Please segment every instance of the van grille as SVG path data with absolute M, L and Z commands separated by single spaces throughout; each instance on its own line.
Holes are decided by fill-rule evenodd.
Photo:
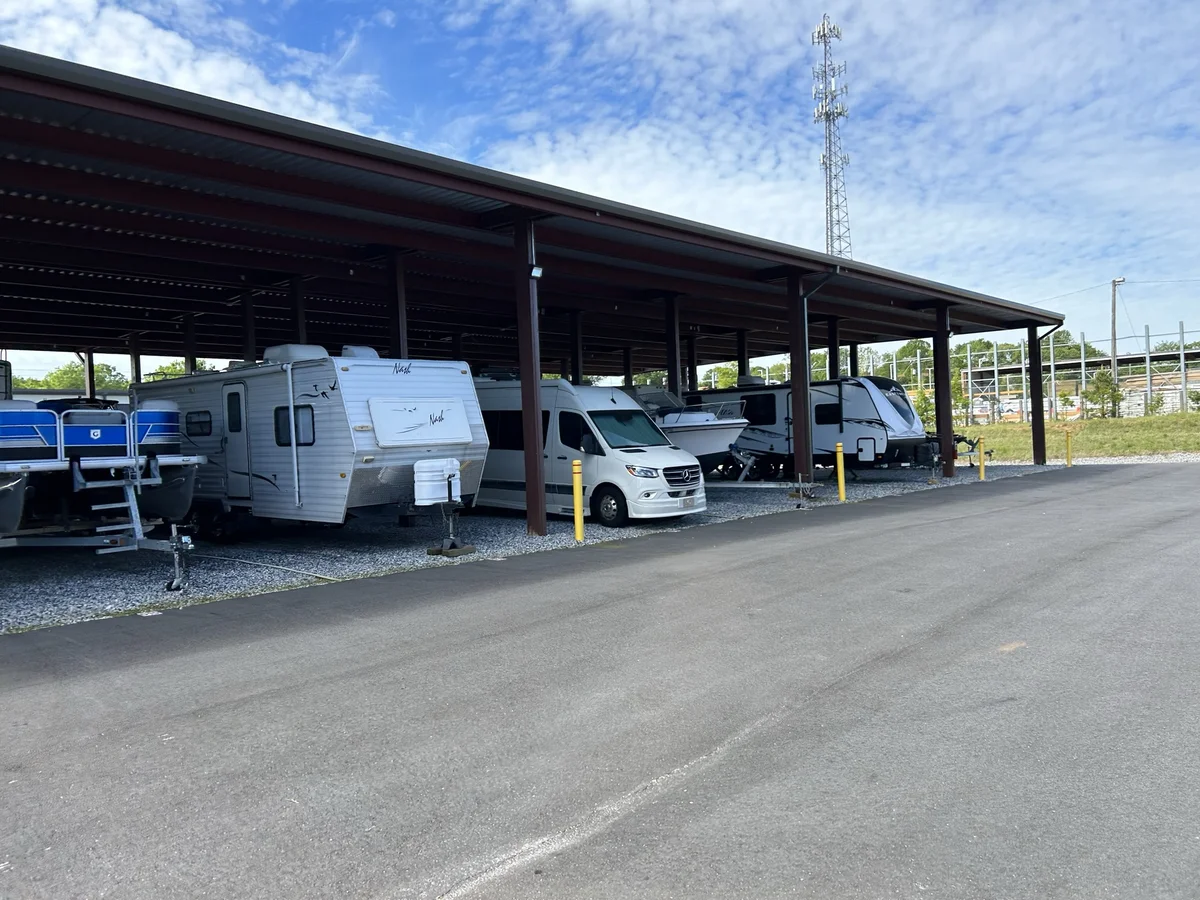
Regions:
M 699 466 L 680 466 L 664 468 L 663 474 L 668 484 L 673 487 L 685 487 L 699 484 L 701 480 L 701 471 Z

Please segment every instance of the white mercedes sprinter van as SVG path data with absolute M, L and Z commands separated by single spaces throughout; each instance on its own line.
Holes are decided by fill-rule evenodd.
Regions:
M 573 385 L 563 380 L 542 380 L 541 390 L 547 511 L 567 515 L 573 514 L 572 460 L 582 460 L 585 512 L 607 526 L 617 527 L 632 519 L 672 517 L 706 510 L 706 499 L 700 466 L 695 457 L 673 445 L 633 398 L 616 388 Z M 520 381 L 476 378 L 475 386 L 490 444 L 476 504 L 523 510 L 525 506 L 525 476 Z

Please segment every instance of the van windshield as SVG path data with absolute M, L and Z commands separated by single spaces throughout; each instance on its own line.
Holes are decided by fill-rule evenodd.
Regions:
M 617 410 L 589 411 L 589 416 L 608 444 L 614 449 L 653 446 L 668 446 L 671 442 L 647 415 L 643 410 Z

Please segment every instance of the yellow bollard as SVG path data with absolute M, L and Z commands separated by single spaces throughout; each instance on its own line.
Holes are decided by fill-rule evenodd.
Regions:
M 584 519 L 582 465 L 581 460 L 573 460 L 572 468 L 575 538 L 577 542 L 582 542 L 584 538 Z
M 1071 433 L 1068 429 L 1065 434 L 1066 442 L 1066 467 L 1072 467 L 1072 437 Z
M 843 444 L 840 442 L 836 444 L 836 467 L 838 486 L 838 494 L 840 502 L 845 502 L 846 498 L 845 487 L 845 472 L 844 467 Z
M 984 439 L 982 437 L 977 440 L 976 450 L 979 467 L 979 480 L 984 482 L 985 478 L 986 459 L 984 443 Z

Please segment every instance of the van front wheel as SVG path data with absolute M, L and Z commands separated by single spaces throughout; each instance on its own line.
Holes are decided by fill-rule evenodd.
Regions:
M 628 520 L 628 510 L 626 501 L 620 490 L 610 486 L 600 487 L 592 496 L 592 512 L 602 525 L 614 528 L 624 526 Z

